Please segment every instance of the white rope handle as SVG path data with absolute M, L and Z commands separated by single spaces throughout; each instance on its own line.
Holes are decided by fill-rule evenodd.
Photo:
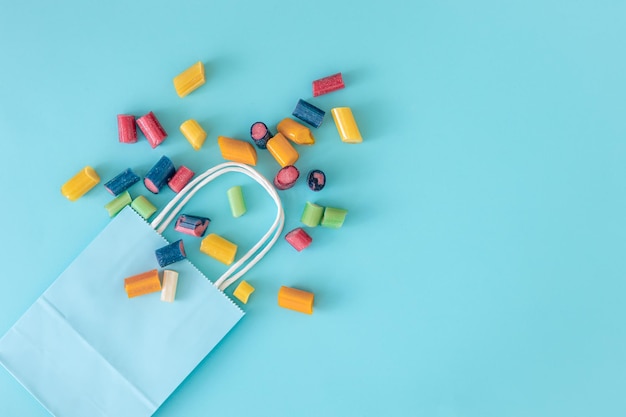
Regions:
M 202 188 L 214 179 L 226 173 L 237 172 L 247 175 L 261 185 L 275 202 L 277 209 L 276 217 L 271 227 L 257 243 L 242 257 L 215 281 L 214 285 L 222 291 L 236 281 L 257 263 L 272 247 L 282 232 L 284 225 L 284 211 L 280 198 L 271 183 L 257 171 L 247 165 L 234 162 L 226 162 L 209 169 L 198 176 L 188 184 L 170 201 L 150 224 L 158 233 L 162 233 L 190 199 Z M 245 264 L 253 255 L 255 257 Z M 242 269 L 235 273 L 240 268 Z

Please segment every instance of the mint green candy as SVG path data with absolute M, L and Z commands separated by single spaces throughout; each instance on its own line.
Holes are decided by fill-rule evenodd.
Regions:
M 112 200 L 103 207 L 108 211 L 110 217 L 116 216 L 123 208 L 131 203 L 132 199 L 129 192 L 125 191 Z
M 340 228 L 344 222 L 345 218 L 347 214 L 347 210 L 336 208 L 326 207 L 321 221 L 321 225 L 325 227 L 334 228 Z
M 131 206 L 138 214 L 146 220 L 156 212 L 157 208 L 145 197 L 142 195 L 136 198 L 132 201 Z
M 315 227 L 319 225 L 323 215 L 324 211 L 324 207 L 310 202 L 306 202 L 301 218 L 301 222 L 305 225 L 311 227 Z
M 232 215 L 236 218 L 242 216 L 247 210 L 243 196 L 242 190 L 241 186 L 232 186 L 227 192 L 227 194 L 231 210 Z

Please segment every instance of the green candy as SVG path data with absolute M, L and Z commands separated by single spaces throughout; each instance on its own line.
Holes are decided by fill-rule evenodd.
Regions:
M 340 228 L 344 221 L 347 214 L 347 210 L 336 208 L 326 207 L 321 221 L 321 225 L 325 227 L 334 228 Z
M 157 209 L 147 198 L 143 196 L 139 196 L 132 201 L 131 206 L 140 216 L 146 220 L 155 213 Z
M 301 222 L 307 226 L 311 227 L 315 227 L 319 225 L 323 215 L 324 211 L 324 207 L 310 202 L 306 202 L 301 218 Z
M 128 191 L 125 191 L 112 200 L 104 206 L 108 213 L 110 217 L 116 216 L 123 208 L 131 203 L 132 199 Z
M 247 210 L 243 196 L 241 186 L 232 186 L 227 192 L 227 194 L 231 210 L 232 215 L 236 218 L 242 216 Z

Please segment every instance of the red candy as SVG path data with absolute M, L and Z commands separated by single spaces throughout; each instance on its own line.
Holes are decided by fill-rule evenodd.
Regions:
M 299 172 L 297 168 L 292 165 L 288 165 L 281 169 L 276 175 L 273 181 L 275 187 L 280 190 L 285 190 L 290 188 L 294 186 L 296 182 L 299 177 Z
M 301 228 L 297 228 L 286 234 L 285 238 L 297 251 L 301 251 L 310 245 L 313 239 Z
M 181 165 L 172 178 L 168 181 L 168 185 L 174 192 L 179 193 L 189 182 L 194 175 L 194 172 L 189 169 L 185 166 Z
M 315 97 L 335 91 L 341 89 L 345 87 L 342 77 L 342 73 L 338 73 L 315 81 L 313 81 L 313 96 Z
M 155 148 L 163 142 L 167 136 L 167 134 L 157 119 L 153 112 L 149 112 L 149 113 L 139 118 L 136 122 L 142 132 L 145 136 L 149 143 L 152 148 Z
M 132 115 L 125 115 L 121 114 L 117 116 L 119 143 L 137 143 L 137 134 L 135 121 L 135 117 Z

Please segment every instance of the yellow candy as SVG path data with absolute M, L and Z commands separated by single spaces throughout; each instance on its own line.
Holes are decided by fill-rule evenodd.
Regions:
M 362 138 L 350 108 L 348 107 L 342 107 L 338 108 L 334 108 L 330 111 L 334 120 L 342 141 L 348 143 L 362 143 Z
M 195 151 L 199 150 L 202 146 L 207 136 L 206 132 L 199 124 L 196 120 L 190 119 L 182 123 L 180 127 L 181 132 L 192 146 Z
M 174 86 L 177 93 L 181 98 L 184 97 L 205 83 L 205 76 L 204 67 L 202 62 L 198 62 L 178 75 L 173 80 Z
M 249 297 L 252 292 L 254 292 L 255 288 L 245 281 L 241 281 L 241 282 L 235 290 L 234 289 L 233 295 L 245 304 L 247 304 Z
M 315 143 L 315 139 L 312 134 L 311 130 L 307 127 L 289 118 L 285 118 L 277 125 L 277 129 L 279 133 L 280 133 L 290 140 L 297 144 L 304 145 L 311 145 Z
M 237 245 L 215 234 L 210 234 L 201 241 L 200 251 L 229 266 L 234 260 L 237 250 Z
M 278 293 L 278 306 L 307 314 L 312 314 L 313 312 L 314 294 L 306 291 L 284 286 L 281 286 Z
M 299 155 L 295 148 L 288 141 L 283 134 L 278 133 L 268 141 L 266 145 L 267 149 L 279 164 L 283 167 L 290 165 L 294 165 L 298 159 Z
M 95 170 L 91 166 L 87 166 L 79 172 L 61 187 L 61 193 L 71 201 L 75 201 L 86 193 L 99 183 L 100 179 Z
M 249 142 L 220 136 L 218 136 L 218 143 L 223 158 L 227 160 L 243 163 L 254 166 L 257 162 L 257 154 L 255 149 Z

